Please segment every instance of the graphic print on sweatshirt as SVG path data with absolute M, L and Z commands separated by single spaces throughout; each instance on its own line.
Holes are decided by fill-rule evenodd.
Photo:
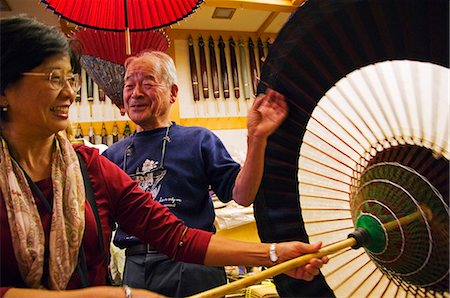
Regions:
M 142 166 L 142 170 L 136 169 L 136 174 L 131 174 L 130 177 L 134 180 L 138 181 L 139 187 L 143 190 L 151 193 L 153 198 L 157 198 L 162 185 L 162 181 L 166 174 L 167 170 L 163 168 L 158 166 L 159 162 L 157 161 L 146 159 Z

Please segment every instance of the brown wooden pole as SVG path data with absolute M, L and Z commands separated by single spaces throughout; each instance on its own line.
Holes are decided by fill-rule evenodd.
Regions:
M 253 41 L 250 36 L 248 41 L 249 59 L 250 70 L 251 76 L 251 81 L 252 85 L 253 95 L 257 95 L 258 74 L 256 64 L 256 59 L 254 51 L 254 45 Z
M 209 51 L 210 59 L 210 68 L 212 81 L 213 95 L 214 99 L 215 97 L 216 113 L 219 113 L 218 99 L 220 98 L 220 94 L 219 79 L 217 61 L 215 51 L 215 45 L 212 36 L 210 36 L 208 40 Z
M 194 50 L 193 44 L 193 40 L 191 36 L 189 36 L 188 41 L 189 54 L 190 68 L 193 96 L 195 102 L 196 102 L 200 100 L 199 93 L 199 86 L 197 68 Z
M 251 95 L 249 80 L 249 76 L 248 69 L 247 60 L 245 52 L 245 45 L 243 41 L 239 39 L 238 43 L 239 47 L 241 71 L 242 77 L 243 87 L 242 89 L 244 98 L 247 102 L 247 104 L 249 99 L 250 101 Z
M 124 4 L 125 30 L 125 39 L 126 55 L 130 56 L 131 54 L 131 39 L 129 26 L 128 19 L 128 5 L 127 0 L 124 0 Z
M 240 93 L 239 78 L 237 62 L 235 44 L 233 38 L 230 38 L 229 41 L 230 54 L 231 68 L 232 76 L 233 88 L 236 100 L 240 98 Z
M 257 41 L 258 53 L 258 58 L 260 69 L 260 74 L 262 71 L 263 64 L 265 60 L 264 47 L 263 43 L 260 37 L 259 37 Z
M 315 253 L 307 254 L 290 260 L 274 266 L 267 269 L 254 275 L 243 278 L 225 285 L 221 286 L 190 296 L 190 298 L 203 298 L 222 297 L 234 291 L 244 288 L 285 272 L 307 264 L 314 258 L 321 258 L 335 253 L 345 248 L 355 246 L 357 243 L 354 238 L 349 238 L 334 244 L 324 247 Z
M 202 37 L 200 36 L 198 43 L 200 56 L 200 61 L 201 79 L 203 92 L 203 96 L 205 99 L 209 98 L 209 89 L 208 78 L 206 62 L 206 56 L 204 46 L 204 41 Z
M 86 73 L 87 84 L 86 82 L 87 95 L 87 99 L 89 104 L 90 112 L 90 116 L 92 119 L 93 115 L 93 111 L 94 93 L 94 83 L 91 77 L 87 74 Z
M 219 57 L 221 74 L 224 98 L 227 99 L 230 97 L 229 91 L 229 87 L 228 70 L 225 51 L 225 44 L 221 36 L 220 35 L 218 44 L 219 50 Z
M 239 101 L 240 95 L 239 76 L 237 63 L 236 54 L 235 44 L 234 39 L 230 37 L 229 41 L 230 57 L 232 80 L 234 93 L 237 103 L 238 112 L 240 112 L 240 108 Z

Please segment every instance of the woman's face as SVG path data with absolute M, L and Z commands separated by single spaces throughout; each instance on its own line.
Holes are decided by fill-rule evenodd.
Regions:
M 76 96 L 76 90 L 73 90 L 66 81 L 61 88 L 56 87 L 49 81 L 48 76 L 31 75 L 24 75 L 20 80 L 6 88 L 5 92 L 8 109 L 7 115 L 8 119 L 7 126 L 17 132 L 28 132 L 35 136 L 48 136 L 66 128 L 68 124 L 69 108 Z M 48 74 L 54 70 L 59 70 L 67 76 L 72 73 L 72 69 L 69 55 L 56 55 L 48 58 L 40 65 L 28 72 L 31 73 L 44 73 Z

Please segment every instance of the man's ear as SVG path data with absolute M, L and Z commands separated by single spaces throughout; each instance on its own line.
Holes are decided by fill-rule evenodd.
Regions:
M 175 84 L 173 84 L 171 88 L 171 96 L 170 101 L 171 103 L 175 103 L 177 97 L 178 91 L 178 86 Z

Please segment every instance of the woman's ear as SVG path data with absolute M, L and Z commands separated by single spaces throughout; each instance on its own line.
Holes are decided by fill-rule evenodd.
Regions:
M 1 110 L 7 109 L 8 105 L 8 102 L 6 98 L 6 95 L 2 94 L 1 96 L 0 94 L 0 107 L 3 109 Z
M 4 95 L 0 95 L 0 123 L 6 121 L 8 109 L 8 102 L 6 98 L 6 95 L 2 94 Z

